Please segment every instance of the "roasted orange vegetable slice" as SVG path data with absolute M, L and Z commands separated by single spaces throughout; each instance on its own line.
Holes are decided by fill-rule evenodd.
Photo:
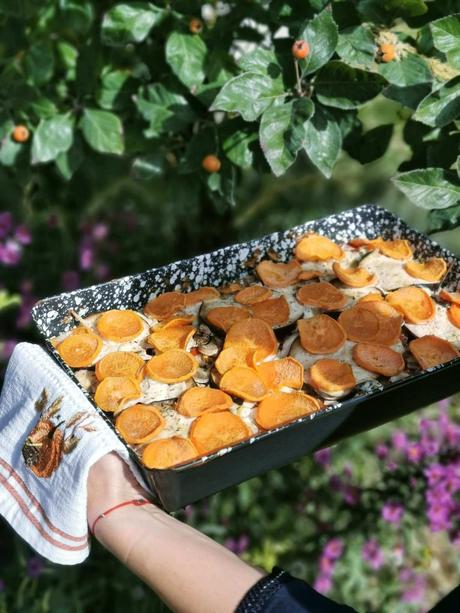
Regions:
M 371 301 L 364 303 L 360 303 L 342 312 L 337 320 L 342 326 L 345 331 L 347 338 L 352 341 L 359 342 L 372 342 L 378 333 L 380 325 L 378 316 L 373 311 L 361 308 L 367 304 L 373 304 Z
M 364 303 L 368 302 L 383 301 L 383 296 L 378 292 L 370 292 L 358 300 L 358 304 Z
M 345 255 L 341 247 L 328 238 L 317 234 L 312 233 L 301 238 L 298 242 L 295 248 L 295 256 L 298 260 L 305 261 L 325 261 L 331 259 L 340 259 Z
M 432 299 L 423 289 L 412 286 L 401 288 L 390 293 L 386 297 L 386 301 L 392 306 L 402 313 L 406 321 L 415 324 L 421 323 L 433 319 L 435 314 L 435 305 Z
M 341 282 L 348 286 L 358 288 L 368 286 L 374 284 L 377 280 L 377 276 L 363 268 L 358 267 L 354 268 L 349 268 L 343 267 L 339 262 L 334 262 L 332 267 L 334 272 Z
M 280 392 L 275 392 L 260 402 L 257 408 L 255 416 L 255 421 L 260 428 L 267 430 L 278 427 L 291 421 L 318 411 L 321 407 L 320 403 L 314 397 L 301 392 L 294 392 L 290 393 Z
M 224 306 L 222 307 L 216 307 L 208 311 L 207 315 L 207 319 L 210 325 L 227 332 L 231 326 L 240 321 L 251 317 L 250 311 L 246 308 L 242 306 Z
M 163 429 L 165 424 L 165 420 L 157 408 L 151 405 L 137 404 L 126 409 L 120 413 L 116 419 L 115 425 L 122 436 L 127 443 L 136 444 L 147 443 Z
M 221 350 L 214 364 L 217 370 L 221 375 L 223 374 L 235 366 L 252 366 L 252 357 L 255 351 L 246 345 L 232 345 Z
M 252 305 L 252 312 L 254 317 L 262 320 L 272 326 L 283 325 L 289 320 L 290 312 L 289 304 L 284 296 L 280 296 L 277 298 L 270 298 Z
M 410 261 L 405 264 L 404 267 L 407 273 L 412 276 L 429 282 L 438 282 L 443 278 L 447 270 L 447 262 L 442 258 L 437 258 L 433 257 L 424 262 Z
M 402 354 L 386 346 L 373 344 L 359 343 L 353 347 L 353 358 L 356 363 L 363 368 L 372 372 L 389 377 L 394 376 L 404 370 L 405 364 Z
M 192 424 L 190 432 L 190 437 L 193 443 L 200 454 L 207 454 L 222 448 L 230 446 L 249 438 L 251 435 L 251 431 L 242 419 L 228 411 L 213 413 L 206 413 L 197 418 Z
M 109 353 L 96 363 L 95 373 L 98 380 L 101 381 L 109 376 L 126 376 L 141 380 L 144 375 L 144 361 L 137 353 L 118 351 Z
M 148 468 L 166 469 L 186 462 L 194 460 L 199 455 L 193 443 L 188 438 L 174 437 L 153 441 L 144 448 L 142 454 L 142 462 Z
M 225 372 L 220 381 L 219 387 L 230 395 L 235 396 L 244 400 L 257 402 L 267 395 L 267 389 L 263 380 L 257 372 L 252 368 L 240 366 L 236 366 Z
M 196 332 L 196 328 L 190 325 L 174 325 L 176 326 L 163 327 L 155 330 L 147 339 L 147 343 L 153 347 L 156 351 L 161 353 L 173 349 L 185 349 L 188 343 L 195 333 Z
M 215 288 L 208 286 L 204 286 L 200 288 L 189 293 L 185 294 L 185 307 L 189 306 L 205 301 L 210 301 L 215 300 L 220 298 L 220 292 Z
M 242 289 L 243 289 L 243 287 L 240 283 L 236 282 L 231 282 L 218 288 L 221 294 L 227 295 L 230 294 L 235 293 Z
M 256 365 L 256 370 L 264 381 L 267 389 L 278 389 L 286 386 L 295 389 L 301 389 L 304 382 L 304 370 L 303 365 L 292 357 L 286 357 L 269 361 Z
M 192 325 L 194 318 L 192 315 L 188 316 L 189 315 L 185 315 L 178 317 L 173 317 L 169 319 L 163 321 L 155 325 L 153 328 L 154 331 L 163 330 L 173 327 Z
M 375 344 L 392 345 L 396 343 L 400 340 L 401 330 L 403 319 L 400 312 L 384 301 L 372 301 L 368 302 L 362 303 L 359 306 L 360 308 L 371 312 L 375 314 L 379 321 L 379 328 L 377 333 L 371 342 Z
M 109 376 L 99 383 L 96 389 L 94 400 L 98 406 L 107 412 L 117 412 L 125 402 L 138 398 L 142 396 L 140 385 L 138 380 L 132 377 L 122 376 Z
M 195 373 L 198 367 L 198 363 L 192 355 L 184 350 L 180 349 L 172 349 L 153 357 L 147 362 L 145 367 L 147 375 L 155 380 L 166 383 L 174 383 L 184 381 L 190 379 Z
M 258 318 L 253 318 L 238 322 L 231 327 L 227 333 L 224 345 L 224 349 L 235 346 L 240 347 L 246 347 L 249 352 L 259 351 L 258 356 L 260 360 L 276 353 L 278 345 L 277 340 L 270 325 Z
M 176 408 L 179 413 L 187 417 L 196 417 L 206 412 L 216 412 L 230 409 L 233 403 L 232 399 L 229 395 L 222 391 L 214 388 L 204 387 L 194 387 L 185 391 L 181 396 L 177 404 Z
M 460 305 L 454 304 L 452 304 L 448 310 L 447 314 L 450 321 L 453 325 L 459 328 L 460 328 Z
M 302 270 L 299 274 L 297 280 L 300 281 L 306 281 L 314 279 L 319 277 L 324 273 L 320 271 L 314 270 Z
M 411 258 L 413 253 L 410 244 L 407 240 L 401 239 L 397 239 L 395 240 L 380 240 L 375 246 L 379 249 L 381 253 L 388 257 L 400 260 Z
M 442 300 L 449 302 L 453 304 L 460 305 L 460 291 L 454 292 L 448 292 L 444 289 L 440 291 L 439 296 Z
M 374 249 L 380 243 L 382 239 L 378 237 L 379 238 L 373 239 L 368 239 L 363 237 L 360 237 L 349 240 L 348 243 L 352 248 L 358 248 L 365 247 L 370 250 Z
M 173 291 L 174 292 L 166 292 L 149 301 L 144 310 L 146 315 L 158 320 L 164 320 L 170 318 L 180 312 L 185 308 L 185 294 Z
M 252 305 L 259 302 L 266 300 L 272 296 L 272 291 L 267 287 L 261 286 L 263 285 L 254 284 L 244 288 L 238 292 L 235 296 L 235 301 L 245 305 Z
M 347 302 L 347 297 L 337 288 L 329 282 L 315 282 L 304 285 L 297 291 L 297 300 L 302 304 L 330 310 L 334 310 L 342 308 Z
M 73 368 L 84 368 L 92 365 L 102 349 L 103 343 L 99 337 L 83 328 L 77 328 L 78 332 L 74 332 L 57 345 L 57 351 L 68 365 Z
M 300 338 L 300 342 L 303 349 L 312 354 L 323 354 L 334 353 L 345 343 L 346 337 L 345 331 L 339 323 L 331 317 L 325 314 L 320 314 L 307 319 L 302 319 L 297 322 Z
M 266 260 L 259 263 L 256 268 L 256 272 L 261 281 L 269 288 L 285 288 L 295 283 L 301 270 L 301 268 L 298 262 L 294 260 L 287 263 L 276 263 L 270 260 Z
M 460 356 L 460 352 L 448 341 L 433 335 L 428 335 L 412 340 L 409 344 L 409 349 L 423 370 L 448 362 L 453 359 Z
M 128 342 L 137 338 L 142 332 L 144 328 L 144 323 L 140 316 L 135 312 L 131 310 L 110 310 L 100 315 L 97 320 L 96 325 L 97 330 L 102 337 L 108 340 L 120 343 Z
M 356 384 L 356 380 L 353 373 L 351 366 L 347 363 L 332 359 L 321 359 L 311 366 L 310 371 L 310 382 L 313 388 L 325 393 L 349 392 Z

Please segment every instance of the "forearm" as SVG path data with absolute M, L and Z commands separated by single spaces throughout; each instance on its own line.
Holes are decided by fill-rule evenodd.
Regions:
M 260 571 L 250 566 L 223 547 L 196 530 L 173 518 L 152 505 L 141 507 L 129 507 L 118 510 L 97 523 L 96 534 L 99 541 L 143 580 L 174 610 L 189 613 L 233 612 L 243 596 L 262 575 Z

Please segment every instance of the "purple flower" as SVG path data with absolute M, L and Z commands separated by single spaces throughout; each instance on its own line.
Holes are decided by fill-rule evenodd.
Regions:
M 432 486 L 439 482 L 445 475 L 445 469 L 442 465 L 438 464 L 433 464 L 424 469 L 424 473 L 429 485 Z
M 92 267 L 94 258 L 94 253 L 93 249 L 89 246 L 83 246 L 80 250 L 80 268 L 83 270 L 88 270 Z
M 406 449 L 407 443 L 408 443 L 406 434 L 402 431 L 395 431 L 392 436 L 392 441 L 394 448 L 398 451 L 403 451 Z
M 331 538 L 326 544 L 323 551 L 323 555 L 331 560 L 336 560 L 341 557 L 344 548 L 344 544 L 342 539 L 338 538 Z
M 328 593 L 332 588 L 332 581 L 330 576 L 322 574 L 319 574 L 316 578 L 313 586 L 315 590 L 323 594 Z
M 403 517 L 404 510 L 401 504 L 393 501 L 388 501 L 383 506 L 381 515 L 384 520 L 390 523 L 398 525 Z
M 17 343 L 17 341 L 13 339 L 5 340 L 2 346 L 2 356 L 5 360 L 9 359 L 12 354 Z
M 108 236 L 109 230 L 108 226 L 106 224 L 102 223 L 96 223 L 92 228 L 92 234 L 93 238 L 97 241 L 100 241 L 104 239 Z
M 37 298 L 30 294 L 23 294 L 21 304 L 18 315 L 16 319 L 16 323 L 17 327 L 21 329 L 26 327 L 30 323 L 31 319 L 31 311 L 37 300 Z
M 186 505 L 184 509 L 184 513 L 186 518 L 189 519 L 194 515 L 193 505 Z
M 245 552 L 249 546 L 250 541 L 248 535 L 242 534 L 238 538 L 230 537 L 225 540 L 224 545 L 225 547 L 237 555 L 239 555 Z
M 75 290 L 79 287 L 80 283 L 80 274 L 76 271 L 70 270 L 62 273 L 61 278 L 61 285 L 64 290 L 69 291 Z
M 320 465 L 326 468 L 329 464 L 330 465 L 332 453 L 330 448 L 327 448 L 316 451 L 314 454 L 314 458 L 316 462 Z
M 38 578 L 42 574 L 44 567 L 44 563 L 43 559 L 38 556 L 31 556 L 27 562 L 26 568 L 26 572 L 29 577 L 34 578 Z
M 451 529 L 451 522 L 449 516 L 450 507 L 440 502 L 432 504 L 428 507 L 427 515 L 430 522 L 430 528 L 432 532 L 447 530 Z
M 449 408 L 450 404 L 450 398 L 446 398 L 441 400 L 438 402 L 438 405 L 441 411 L 445 411 Z
M 23 224 L 19 225 L 16 229 L 13 237 L 17 240 L 16 241 L 23 245 L 29 245 L 32 241 L 32 236 L 30 231 L 28 227 Z
M 413 463 L 419 463 L 423 456 L 422 448 L 419 444 L 414 442 L 415 443 L 410 443 L 406 448 L 406 454 L 409 461 Z
M 440 445 L 438 441 L 426 436 L 422 436 L 420 445 L 422 453 L 427 456 L 432 456 L 438 453 L 440 449 Z
M 360 500 L 361 493 L 358 487 L 350 485 L 345 485 L 343 489 L 342 494 L 344 499 L 349 505 L 354 506 L 358 504 Z
M 21 245 L 12 239 L 7 239 L 5 243 L 0 245 L 0 262 L 7 266 L 13 266 L 19 263 L 21 259 L 22 255 L 22 249 Z
M 13 226 L 13 218 L 11 212 L 7 211 L 7 212 L 0 213 L 0 239 L 4 238 L 8 235 L 11 230 Z
M 107 279 L 109 277 L 110 271 L 108 265 L 104 263 L 101 263 L 96 266 L 95 271 L 95 275 L 97 279 L 102 281 Z
M 332 490 L 336 492 L 341 491 L 343 483 L 339 475 L 334 474 L 330 476 L 329 483 L 329 484 Z
M 378 444 L 375 449 L 376 456 L 380 459 L 384 459 L 388 456 L 389 450 L 388 446 L 384 444 Z
M 379 570 L 384 563 L 384 556 L 382 550 L 375 539 L 369 539 L 363 546 L 362 551 L 363 559 L 367 562 L 369 566 L 375 570 Z
M 249 547 L 250 543 L 250 539 L 248 535 L 244 534 L 241 534 L 238 540 L 238 545 L 239 553 L 241 554 L 245 552 Z
M 386 464 L 386 471 L 387 469 L 390 473 L 398 468 L 398 464 L 395 461 L 391 460 Z
M 335 564 L 334 560 L 330 558 L 323 555 L 319 560 L 319 564 L 320 572 L 325 575 L 332 575 L 332 574 Z
M 405 588 L 401 596 L 401 601 L 407 603 L 419 603 L 424 597 L 426 584 L 425 577 L 416 573 L 409 569 L 402 569 L 400 573 L 400 579 L 403 584 L 406 584 Z

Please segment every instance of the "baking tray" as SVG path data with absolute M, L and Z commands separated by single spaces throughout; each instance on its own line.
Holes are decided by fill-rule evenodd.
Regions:
M 147 469 L 141 465 L 134 451 L 121 439 L 140 468 L 152 493 L 166 510 L 173 511 L 202 498 L 272 469 L 279 467 L 339 440 L 390 421 L 460 390 L 460 358 L 448 363 L 393 383 L 374 383 L 369 387 L 357 391 L 354 396 L 316 414 L 310 415 L 185 465 L 169 469 Z M 296 238 L 308 231 L 319 232 L 341 243 L 357 236 L 409 239 L 416 257 L 438 256 L 448 260 L 449 273 L 442 285 L 453 291 L 460 284 L 460 260 L 424 235 L 409 227 L 400 219 L 385 209 L 374 205 L 364 205 L 359 207 L 244 243 L 233 245 L 208 253 L 105 283 L 44 299 L 33 308 L 32 317 L 50 352 L 64 370 L 83 391 L 109 426 L 117 433 L 109 417 L 95 405 L 91 397 L 79 384 L 72 371 L 62 360 L 48 339 L 74 327 L 68 310 L 73 309 L 83 316 L 110 309 L 140 309 L 147 301 L 150 294 L 187 288 L 195 289 L 203 285 L 221 285 L 248 275 L 248 266 L 266 257 L 268 251 L 274 249 L 283 261 L 290 259 Z

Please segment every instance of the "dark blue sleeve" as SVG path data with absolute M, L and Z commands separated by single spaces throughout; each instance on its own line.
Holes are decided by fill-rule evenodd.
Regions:
M 293 577 L 287 572 L 275 567 L 271 574 L 258 581 L 246 594 L 236 609 L 236 613 L 356 613 L 354 609 L 346 605 L 341 605 L 322 595 L 315 590 L 307 583 Z

